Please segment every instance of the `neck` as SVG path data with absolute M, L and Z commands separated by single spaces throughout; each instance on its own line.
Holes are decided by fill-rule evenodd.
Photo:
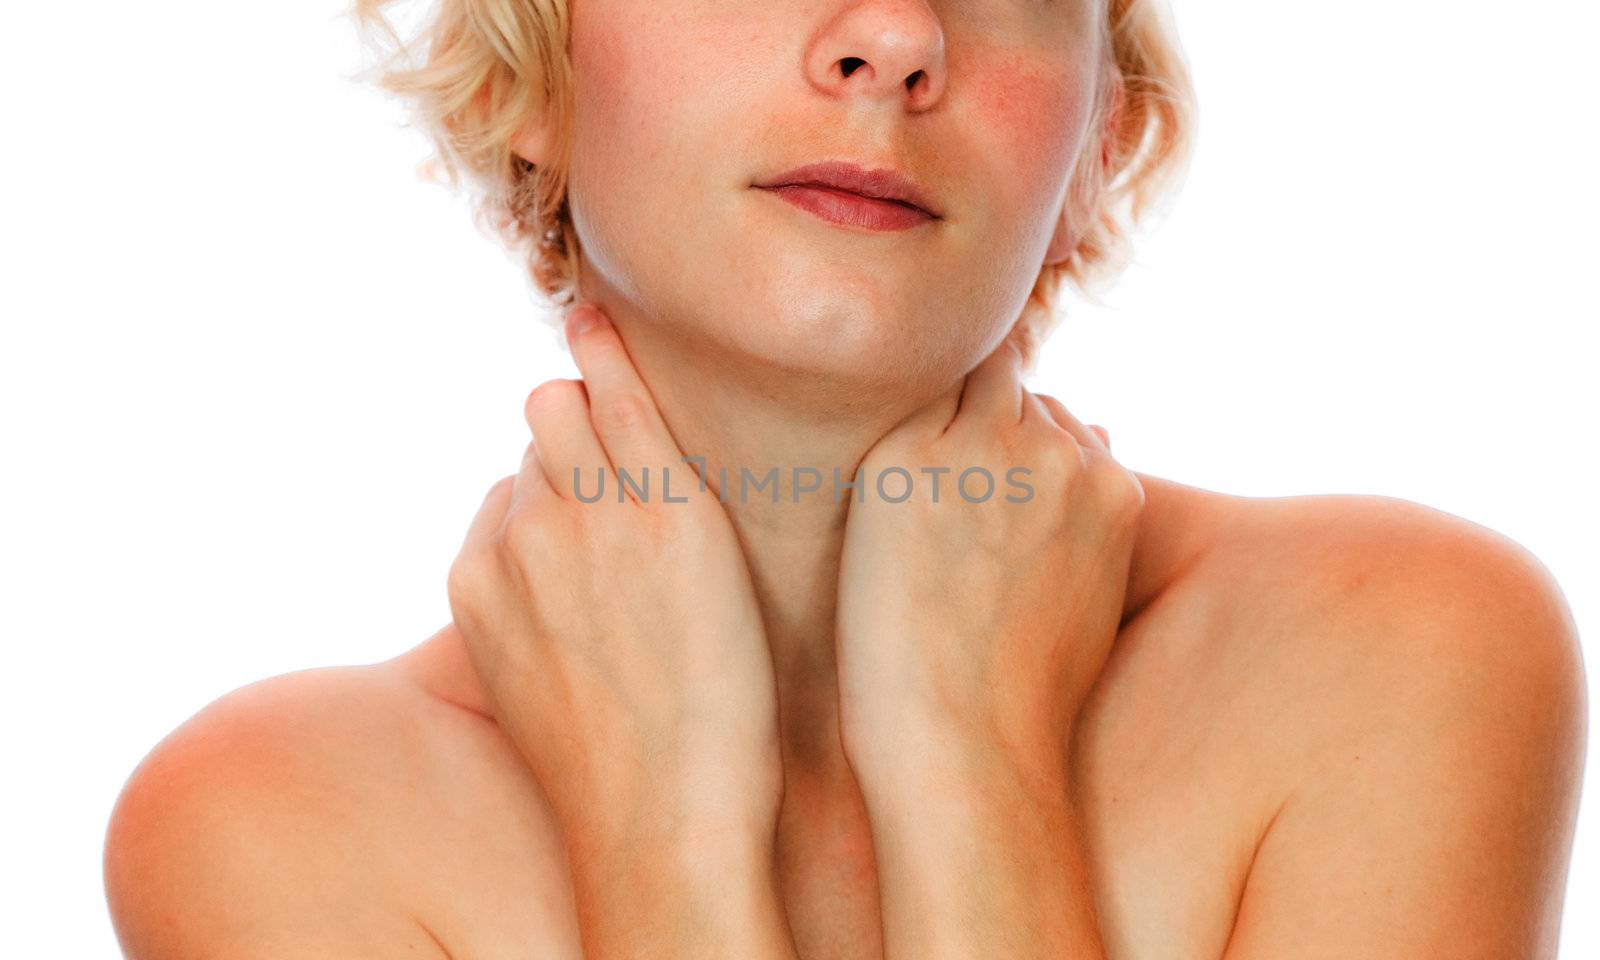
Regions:
M 747 560 L 773 656 L 786 748 L 824 763 L 836 755 L 836 664 L 834 654 L 835 603 L 845 523 L 854 489 L 842 488 L 836 501 L 833 477 L 850 482 L 870 448 L 903 418 L 962 382 L 963 375 L 915 389 L 902 382 L 868 382 L 780 367 L 727 346 L 620 311 L 607 310 L 683 454 L 705 459 L 700 465 L 672 465 L 672 487 L 681 491 L 696 482 L 698 468 L 725 505 Z M 1124 603 L 1125 622 L 1144 609 L 1198 551 L 1200 529 L 1191 510 L 1197 490 L 1140 475 L 1146 489 L 1146 510 Z M 816 470 L 803 479 L 819 489 L 795 495 L 796 468 Z M 776 486 L 756 488 L 775 467 Z M 1159 526 L 1163 536 L 1147 535 Z
M 721 469 L 727 467 L 730 480 L 723 497 L 751 573 L 773 656 L 785 750 L 793 772 L 839 773 L 834 644 L 835 601 L 848 499 L 832 502 L 832 468 L 850 480 L 870 447 L 905 416 L 960 383 L 937 384 L 924 390 L 845 383 L 802 371 L 776 369 L 706 342 L 697 342 L 608 310 L 679 446 L 689 456 L 705 456 L 707 480 L 720 490 Z M 1146 494 L 1124 602 L 1124 627 L 1148 609 L 1201 557 L 1223 528 L 1227 497 L 1138 473 Z M 404 659 L 437 697 L 487 717 L 490 707 L 458 633 L 449 625 Z M 781 485 L 777 504 L 768 489 L 738 497 L 739 466 L 758 476 L 778 466 Z M 815 466 L 822 478 L 822 491 L 793 498 L 792 466 Z M 682 492 L 695 482 L 694 467 L 683 463 L 673 473 L 672 488 Z
M 821 761 L 832 756 L 827 739 L 835 736 L 833 710 L 837 699 L 834 648 L 835 601 L 846 516 L 855 490 L 841 487 L 835 498 L 834 476 L 850 483 L 870 448 L 899 421 L 938 395 L 937 390 L 915 391 L 776 366 L 723 345 L 608 309 L 633 361 L 682 452 L 703 462 L 670 465 L 673 490 L 692 488 L 701 471 L 726 508 L 748 563 L 773 657 L 786 747 Z M 804 491 L 796 493 L 797 471 Z

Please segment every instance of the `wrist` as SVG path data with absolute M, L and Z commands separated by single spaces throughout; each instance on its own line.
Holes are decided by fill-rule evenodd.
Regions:
M 992 725 L 959 722 L 948 716 L 924 714 L 876 724 L 869 733 L 856 732 L 847 739 L 846 752 L 864 795 L 892 802 L 900 798 L 966 802 L 992 792 L 1046 798 L 1062 795 L 1069 787 L 1069 748 L 1072 730 L 1054 730 L 1044 723 L 1009 730 Z
M 794 957 L 776 879 L 773 827 L 761 829 L 697 821 L 668 821 L 649 826 L 629 839 L 620 834 L 588 838 L 568 843 L 569 863 L 586 956 L 689 956 L 709 958 Z
M 697 791 L 658 781 L 653 783 L 613 784 L 612 790 L 592 795 L 596 800 L 557 811 L 557 819 L 572 855 L 604 859 L 617 854 L 644 853 L 662 860 L 664 866 L 673 867 L 709 860 L 724 863 L 755 860 L 770 854 L 781 796 L 769 798 L 765 790 L 730 790 L 705 788 Z
M 773 866 L 774 825 L 763 827 L 747 821 L 714 820 L 710 818 L 663 817 L 637 821 L 605 831 L 575 830 L 563 835 L 574 871 L 592 875 L 626 872 L 644 877 L 675 878 L 681 881 L 716 880 L 731 874 L 742 876 L 756 874 Z
M 780 762 L 738 757 L 689 756 L 682 750 L 669 755 L 639 756 L 625 760 L 613 755 L 605 764 L 589 764 L 573 770 L 545 792 L 563 834 L 582 847 L 600 849 L 612 846 L 672 844 L 720 834 L 733 843 L 741 838 L 772 835 L 782 801 L 783 775 Z

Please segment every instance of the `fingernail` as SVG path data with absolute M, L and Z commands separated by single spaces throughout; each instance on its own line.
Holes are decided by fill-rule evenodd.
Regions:
M 572 310 L 567 319 L 567 332 L 569 337 L 580 335 L 602 323 L 604 318 L 599 310 L 589 305 L 580 305 Z

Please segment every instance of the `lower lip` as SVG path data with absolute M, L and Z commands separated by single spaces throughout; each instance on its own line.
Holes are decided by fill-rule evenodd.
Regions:
M 893 201 L 870 198 L 858 194 L 812 185 L 788 185 L 762 188 L 795 206 L 831 223 L 880 231 L 895 231 L 908 229 L 931 221 L 936 218 L 923 210 Z

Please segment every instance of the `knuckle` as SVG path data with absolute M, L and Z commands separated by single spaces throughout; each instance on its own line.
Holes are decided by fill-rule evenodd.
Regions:
M 604 432 L 625 432 L 637 429 L 646 421 L 647 412 L 643 400 L 632 393 L 619 393 L 594 406 L 592 414 L 596 428 Z
M 446 590 L 453 603 L 458 598 L 464 599 L 470 595 L 474 586 L 474 572 L 469 565 L 469 557 L 463 553 L 454 559 L 447 570 L 446 581 Z
M 458 556 L 448 568 L 446 578 L 446 592 L 448 603 L 453 615 L 459 619 L 478 619 L 483 607 L 483 599 L 486 595 L 486 573 L 479 555 L 465 553 Z
M 1060 424 L 1065 414 L 1065 407 L 1057 398 L 1052 395 L 1040 393 L 1035 395 L 1039 400 L 1053 420 Z
M 520 552 L 528 547 L 537 546 L 545 534 L 545 521 L 536 511 L 524 508 L 511 511 L 506 518 L 502 543 L 515 552 Z
M 485 497 L 486 502 L 495 500 L 510 495 L 517 479 L 517 474 L 510 474 L 501 478 L 492 485 Z
M 503 560 L 525 580 L 554 553 L 557 540 L 551 518 L 546 517 L 543 511 L 527 509 L 513 511 L 507 518 L 503 536 L 497 544 Z
M 1032 458 L 1039 448 L 1038 437 L 1027 420 L 999 425 L 989 435 L 994 449 L 1008 459 L 1015 460 Z
M 1029 430 L 1028 446 L 1019 452 L 1042 473 L 1063 483 L 1071 482 L 1084 468 L 1084 456 L 1081 446 L 1069 435 L 1050 429 Z
M 525 402 L 525 413 L 530 419 L 538 412 L 549 409 L 562 407 L 577 397 L 580 387 L 576 381 L 570 379 L 558 378 L 541 383 L 530 392 Z
M 930 459 L 918 439 L 905 430 L 886 435 L 870 450 L 862 465 L 869 477 L 891 466 L 902 466 Z
M 1091 458 L 1091 469 L 1096 479 L 1096 488 L 1106 512 L 1119 520 L 1130 521 L 1141 513 L 1145 500 L 1144 490 L 1136 475 L 1122 466 L 1106 454 Z
M 1044 447 L 1051 451 L 1056 460 L 1056 465 L 1063 475 L 1069 479 L 1079 477 L 1088 467 L 1087 453 L 1082 444 L 1069 434 L 1052 430 L 1049 434 L 1049 440 Z

